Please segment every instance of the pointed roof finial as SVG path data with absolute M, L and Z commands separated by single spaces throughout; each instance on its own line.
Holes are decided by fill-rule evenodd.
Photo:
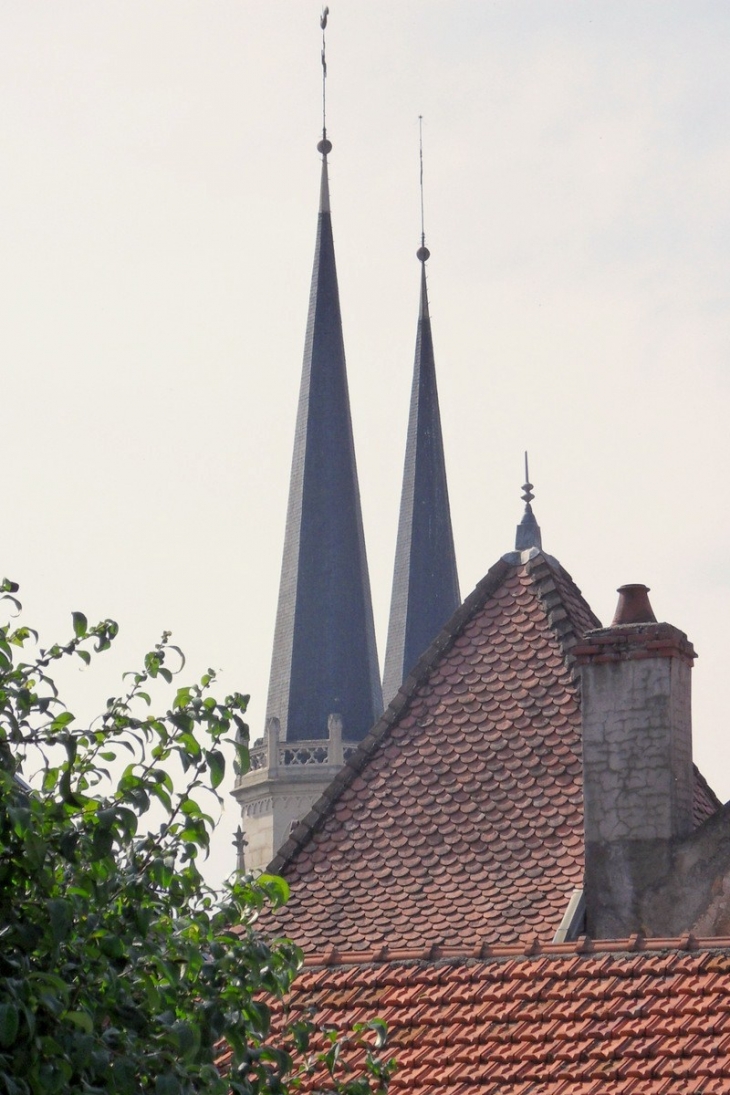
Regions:
M 526 451 L 524 455 L 525 467 L 525 482 L 522 489 L 523 489 L 522 500 L 529 506 L 534 497 L 532 490 L 533 485 L 529 480 L 529 475 L 528 452 Z
M 541 549 L 541 531 L 532 510 L 531 503 L 534 497 L 532 490 L 533 485 L 529 480 L 528 452 L 525 452 L 525 482 L 522 488 L 522 499 L 525 503 L 525 511 L 521 522 L 517 527 L 515 547 L 517 551 L 524 551 L 533 548 Z
M 419 114 L 419 156 L 420 178 L 420 202 L 421 224 L 421 245 L 417 252 L 417 258 L 424 264 L 430 256 L 430 252 L 425 244 L 424 192 L 423 169 L 423 147 L 422 124 L 423 118 Z
M 327 75 L 326 52 L 326 30 L 329 13 L 329 6 L 324 6 L 320 19 L 320 26 L 322 30 L 322 44 L 321 53 L 322 75 L 322 138 L 316 147 L 325 159 L 327 155 L 332 149 L 332 143 L 327 139 L 326 122 L 326 79 Z

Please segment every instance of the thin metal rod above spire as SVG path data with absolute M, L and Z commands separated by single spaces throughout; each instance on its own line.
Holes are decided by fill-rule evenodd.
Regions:
M 423 119 L 422 115 L 419 115 L 419 156 L 420 178 L 420 203 L 421 225 L 421 245 L 425 248 L 425 227 L 424 204 L 424 187 L 423 164 L 423 129 L 422 125 Z
M 323 155 L 323 167 L 320 211 L 329 211 L 328 179 L 326 170 L 327 156 L 332 149 L 332 143 L 327 139 L 326 120 L 326 79 L 327 75 L 326 52 L 326 29 L 329 13 L 329 7 L 325 6 L 320 17 L 320 25 L 322 32 L 321 62 L 322 66 L 322 137 L 317 146 L 318 151 Z
M 322 46 L 321 53 L 322 75 L 322 116 L 323 124 L 322 128 L 323 136 L 323 141 L 326 140 L 326 79 L 327 75 L 326 52 L 326 30 L 329 13 L 329 6 L 324 6 L 320 19 L 320 26 L 322 30 Z
M 430 252 L 425 245 L 425 226 L 424 203 L 424 185 L 423 162 L 423 131 L 422 124 L 423 118 L 419 114 L 419 174 L 420 196 L 421 238 L 421 245 L 417 253 L 417 258 L 424 264 L 430 256 Z

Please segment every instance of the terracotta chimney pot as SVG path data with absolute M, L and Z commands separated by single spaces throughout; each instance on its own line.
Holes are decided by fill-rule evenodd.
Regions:
M 648 597 L 649 587 L 642 584 L 627 584 L 618 588 L 619 598 L 615 614 L 610 627 L 616 627 L 631 624 L 655 623 L 657 622 Z

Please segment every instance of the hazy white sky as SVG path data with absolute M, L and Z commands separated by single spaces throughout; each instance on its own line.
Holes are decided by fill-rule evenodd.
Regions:
M 384 649 L 418 300 L 418 113 L 424 116 L 429 287 L 456 545 L 463 594 L 514 541 L 525 447 L 529 448 L 544 548 L 561 559 L 602 619 L 610 621 L 619 583 L 646 581 L 657 615 L 686 630 L 701 655 L 695 671 L 695 757 L 722 798 L 730 797 L 730 740 L 726 698 L 730 645 L 730 518 L 726 502 L 730 443 L 730 4 L 697 0 L 332 0 L 328 44 L 332 206 L 360 481 L 380 655 Z M 188 654 L 191 674 L 217 666 L 224 688 L 250 691 L 252 736 L 262 731 L 315 229 L 320 118 L 319 4 L 308 0 L 33 0 L 0 3 L 0 342 L 4 456 L 2 571 L 20 582 L 28 619 L 50 639 L 66 632 L 72 609 L 120 620 L 119 650 L 69 682 L 80 712 L 90 713 L 166 627 Z M 232 865 L 236 804 L 229 802 L 210 869 L 215 878 Z

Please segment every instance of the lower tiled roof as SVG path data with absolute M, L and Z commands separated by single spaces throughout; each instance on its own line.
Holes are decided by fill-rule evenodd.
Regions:
M 290 996 L 290 1019 L 314 1007 L 317 1021 L 341 1029 L 378 1017 L 386 1020 L 390 1031 L 386 1055 L 396 1057 L 398 1068 L 389 1090 L 417 1095 L 589 1095 L 725 1095 L 730 1089 L 730 939 L 697 943 L 689 937 L 681 941 L 630 941 L 556 946 L 496 947 L 486 956 L 433 957 L 437 952 L 375 962 L 369 954 L 310 957 Z

